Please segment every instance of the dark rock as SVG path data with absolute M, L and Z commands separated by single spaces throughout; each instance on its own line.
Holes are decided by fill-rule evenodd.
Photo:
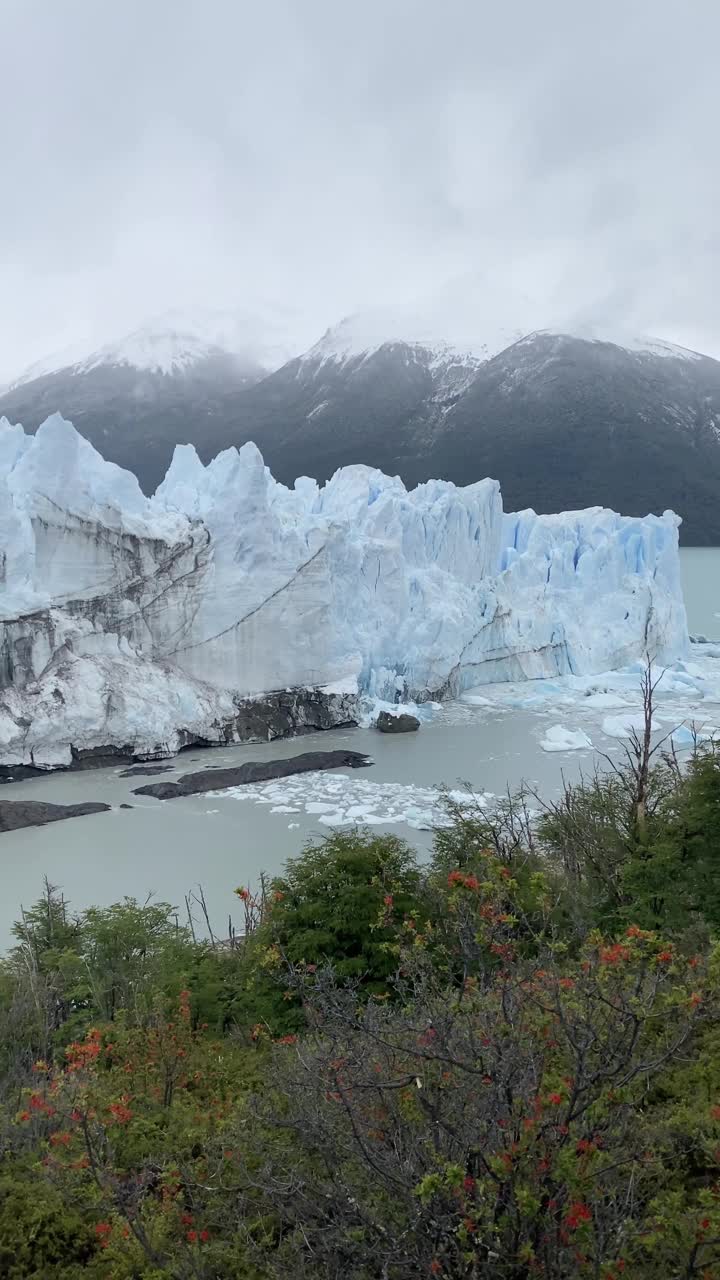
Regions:
M 131 746 L 115 746 L 110 744 L 95 748 L 78 750 L 71 748 L 72 760 L 70 765 L 50 769 L 27 765 L 0 766 L 0 783 L 10 783 L 48 776 L 51 772 L 82 771 L 94 770 L 121 765 L 130 766 L 135 758 Z
M 172 771 L 176 767 L 173 765 L 137 765 L 120 772 L 118 776 L 122 778 L 141 776 L 152 776 Z
M 135 807 L 130 804 L 126 803 L 121 803 L 119 806 L 120 809 L 127 810 L 131 810 Z
M 27 765 L 15 765 L 13 766 L 0 766 L 0 784 L 8 784 L 37 778 L 43 776 L 47 776 L 48 771 Z
M 38 826 L 69 818 L 109 811 L 111 806 L 105 803 L 94 802 L 66 805 L 29 801 L 0 801 L 0 832 L 7 832 L 31 826 Z
M 378 715 L 376 723 L 376 728 L 384 733 L 402 733 L 415 731 L 419 729 L 420 723 L 416 717 L 409 714 L 404 713 L 397 716 L 385 711 L 381 711 Z
M 321 690 L 304 688 L 279 691 L 252 699 L 236 698 L 234 715 L 212 726 L 216 736 L 213 740 L 180 730 L 181 751 L 232 746 L 242 742 L 261 742 L 339 728 L 356 727 L 357 700 L 353 695 L 326 693 Z M 72 749 L 72 763 L 68 766 L 52 770 L 26 765 L 0 766 L 0 784 L 47 776 L 49 772 L 73 771 L 128 766 L 128 770 L 120 776 L 133 776 L 131 767 L 137 772 L 162 772 L 163 767 L 140 769 L 131 745 L 108 744 L 92 749 Z M 167 758 L 170 753 L 159 744 L 155 751 L 144 756 L 145 761 Z M 168 765 L 163 768 L 168 770 L 176 766 Z
M 118 746 L 110 744 L 94 748 L 80 749 L 72 748 L 72 763 L 70 768 L 75 771 L 83 771 L 99 769 L 115 766 L 119 764 L 131 765 L 135 757 L 131 745 Z
M 184 775 L 175 782 L 166 782 L 145 785 L 134 790 L 133 794 L 163 799 L 169 799 L 280 778 L 310 771 L 365 767 L 372 763 L 366 755 L 345 750 L 326 752 L 307 752 L 287 759 L 259 762 L 249 762 L 237 767 L 204 770 Z
M 320 690 L 304 689 L 289 689 L 250 699 L 238 700 L 236 714 L 228 725 L 226 742 L 241 741 L 270 741 L 291 735 L 296 736 L 317 731 L 356 726 L 356 701 L 352 696 L 325 693 Z

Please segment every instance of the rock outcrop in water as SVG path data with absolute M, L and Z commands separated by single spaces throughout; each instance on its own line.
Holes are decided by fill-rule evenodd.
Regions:
M 389 734 L 397 734 L 417 731 L 421 725 L 417 717 L 407 713 L 396 715 L 383 710 L 378 715 L 376 722 L 376 728 L 381 732 Z
M 139 776 L 154 776 L 172 772 L 175 766 L 171 765 L 137 765 L 121 771 L 118 776 L 121 778 L 131 778 Z
M 240 766 L 221 769 L 208 769 L 183 775 L 177 781 L 148 784 L 134 790 L 134 795 L 149 796 L 164 800 L 230 788 L 235 786 L 272 780 L 302 773 L 339 768 L 360 768 L 369 766 L 372 762 L 367 755 L 349 751 L 337 750 L 328 752 L 309 752 L 285 759 L 260 762 L 247 762 Z
M 111 806 L 105 803 L 93 802 L 65 805 L 23 800 L 19 801 L 0 801 L 0 834 L 27 827 L 44 825 L 65 819 L 89 815 L 109 811 Z

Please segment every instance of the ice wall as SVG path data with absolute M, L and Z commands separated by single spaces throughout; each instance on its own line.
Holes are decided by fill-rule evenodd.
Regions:
M 343 468 L 323 487 L 304 477 L 290 490 L 274 482 L 254 444 L 225 451 L 204 468 L 191 446 L 178 446 L 167 476 L 152 500 L 143 495 L 134 477 L 106 461 L 57 414 L 32 435 L 0 422 L 0 758 L 27 759 L 78 743 L 103 745 L 109 733 L 149 752 L 189 729 L 210 738 L 232 735 L 232 711 L 240 697 L 289 688 L 352 687 L 383 697 L 448 697 L 481 682 L 608 670 L 648 653 L 665 662 L 685 653 L 687 630 L 680 586 L 676 515 L 630 519 L 599 508 L 554 516 L 503 513 L 498 483 L 487 479 L 464 488 L 433 480 L 408 493 L 400 480 L 362 466 Z

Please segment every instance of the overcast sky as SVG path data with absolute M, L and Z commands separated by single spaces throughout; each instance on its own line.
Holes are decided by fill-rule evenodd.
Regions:
M 657 334 L 720 355 L 720 167 L 718 163 L 720 3 L 710 0 L 386 0 L 0 0 L 2 67 L 0 123 L 0 378 L 67 342 L 102 342 L 172 306 L 280 308 L 291 343 L 303 347 L 342 315 L 368 305 L 411 301 L 467 277 L 461 293 L 480 329 L 499 314 L 522 325 L 580 322 Z

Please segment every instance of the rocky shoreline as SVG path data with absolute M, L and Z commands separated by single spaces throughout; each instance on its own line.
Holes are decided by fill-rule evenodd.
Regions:
M 62 746 L 61 755 L 67 756 L 67 763 L 45 761 L 37 764 L 31 751 L 29 763 L 0 764 L 0 784 L 24 781 L 60 771 L 85 771 L 122 766 L 138 768 L 145 764 L 169 759 L 186 750 L 265 742 L 339 728 L 357 727 L 357 698 L 353 695 L 309 688 L 282 690 L 252 699 L 238 699 L 233 716 L 206 726 L 203 734 L 180 729 L 176 743 L 158 743 L 149 751 L 136 749 L 132 743 L 108 744 L 86 748 L 72 744 Z
M 0 834 L 28 827 L 44 825 L 65 819 L 110 811 L 112 806 L 99 802 L 93 802 L 65 805 L 25 800 L 9 802 L 0 801 Z
M 278 779 L 296 774 L 339 768 L 357 768 L 368 767 L 373 762 L 366 754 L 345 750 L 326 752 L 308 752 L 284 759 L 259 762 L 248 762 L 236 767 L 197 771 L 183 775 L 178 780 L 147 784 L 133 790 L 133 795 L 148 796 L 163 800 L 227 789 L 236 786 Z
M 278 760 L 248 762 L 236 767 L 218 769 L 208 768 L 182 775 L 177 780 L 146 784 L 133 790 L 133 795 L 146 796 L 162 800 L 224 790 L 232 787 L 286 777 L 300 773 L 346 768 L 361 768 L 370 766 L 373 762 L 366 754 L 345 750 L 335 750 L 326 752 L 316 751 L 304 753 Z M 0 799 L 0 834 L 32 826 L 39 826 L 65 819 L 110 811 L 111 805 L 101 802 L 86 802 L 64 805 L 29 800 L 5 801 Z M 173 766 L 141 766 L 127 770 L 119 776 L 129 777 L 172 771 Z M 132 805 L 122 803 L 121 808 L 132 809 Z

